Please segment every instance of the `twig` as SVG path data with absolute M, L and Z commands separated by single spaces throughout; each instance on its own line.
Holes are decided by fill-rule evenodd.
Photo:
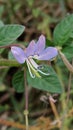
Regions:
M 8 45 L 0 46 L 0 50 L 2 48 L 9 48 L 13 46 L 17 46 L 22 48 L 25 49 L 25 46 L 22 44 L 12 44 Z
M 25 130 L 25 125 L 18 123 L 10 121 L 4 120 L 5 119 L 0 119 L 0 124 L 13 127 Z
M 60 118 L 55 105 L 53 101 L 52 102 L 50 98 L 49 97 L 49 101 L 52 108 L 54 114 L 58 122 L 58 127 L 60 128 L 61 127 L 61 123 Z

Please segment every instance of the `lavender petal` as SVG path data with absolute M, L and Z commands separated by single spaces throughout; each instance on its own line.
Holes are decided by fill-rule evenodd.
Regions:
M 45 46 L 45 37 L 46 36 L 42 35 L 39 37 L 39 41 L 38 39 L 35 50 L 35 55 L 38 55 L 44 50 Z
M 33 40 L 28 44 L 30 45 L 26 48 L 26 52 L 27 58 L 29 56 L 33 56 L 34 55 L 35 47 L 35 41 Z
M 21 64 L 25 62 L 26 56 L 24 50 L 19 47 L 13 46 L 11 47 L 11 51 L 15 59 Z
M 58 52 L 56 48 L 54 47 L 49 47 L 47 48 L 39 55 L 37 59 L 40 60 L 50 60 L 58 55 Z

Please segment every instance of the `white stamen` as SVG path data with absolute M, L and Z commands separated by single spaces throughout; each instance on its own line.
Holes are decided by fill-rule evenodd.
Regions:
M 29 61 L 27 59 L 26 61 L 28 68 L 30 74 L 32 78 L 35 78 L 35 75 L 32 74 L 30 67 Z
M 34 57 L 34 59 L 38 59 L 38 55 L 34 55 L 33 59 Z
M 30 59 L 30 63 L 32 64 L 35 69 L 36 69 L 40 66 L 32 59 Z
M 51 75 L 49 73 L 45 73 L 42 71 L 38 69 L 36 70 L 42 74 L 48 76 L 46 75 Z
M 30 61 L 34 68 L 39 72 L 44 75 L 51 75 L 49 73 L 45 73 L 39 69 L 38 70 L 39 66 L 33 59 L 30 59 Z

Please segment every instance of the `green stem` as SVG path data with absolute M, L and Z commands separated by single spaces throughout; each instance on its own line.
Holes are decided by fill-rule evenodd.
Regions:
M 24 83 L 25 87 L 25 108 L 24 112 L 26 125 L 26 130 L 28 130 L 29 125 L 28 120 L 28 113 L 29 115 L 28 106 L 28 101 L 29 95 L 28 90 L 27 81 L 26 77 L 27 77 L 26 73 L 26 69 L 24 69 L 24 81 L 25 85 Z
M 25 119 L 26 125 L 26 130 L 30 129 L 29 128 L 28 118 L 28 114 L 29 114 L 28 110 L 24 110 Z
M 0 66 L 6 66 L 11 67 L 15 66 L 16 67 L 20 66 L 20 65 L 17 61 L 13 60 L 4 59 L 0 59 Z

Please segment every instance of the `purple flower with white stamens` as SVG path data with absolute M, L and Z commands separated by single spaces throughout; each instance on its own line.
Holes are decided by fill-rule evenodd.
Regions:
M 33 60 L 35 59 L 43 61 L 41 60 L 47 60 L 45 61 L 50 60 L 52 59 L 58 55 L 58 52 L 56 48 L 54 47 L 49 47 L 45 48 L 45 36 L 41 35 L 39 38 L 39 39 L 36 44 L 34 40 L 33 40 L 30 42 L 28 47 L 24 50 L 19 47 L 13 46 L 11 47 L 11 51 L 16 60 L 21 64 L 22 64 L 26 61 L 28 68 L 30 74 L 33 79 L 35 76 L 35 75 L 39 75 L 38 72 L 39 72 L 45 75 L 49 75 L 49 73 L 45 74 L 47 73 L 42 72 L 39 68 L 40 68 L 38 64 Z M 33 71 L 34 73 L 35 74 L 32 73 Z

